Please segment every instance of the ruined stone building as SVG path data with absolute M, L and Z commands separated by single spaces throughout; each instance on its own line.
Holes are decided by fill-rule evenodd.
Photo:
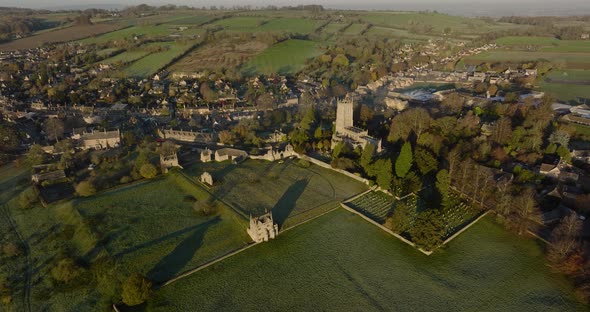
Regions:
M 265 242 L 271 239 L 274 239 L 278 234 L 278 225 L 274 223 L 272 215 L 273 213 L 269 212 L 265 214 L 258 217 L 250 217 L 250 226 L 247 230 L 247 232 L 253 240 L 253 241 L 257 243 L 261 242 Z
M 205 163 L 207 162 L 211 162 L 213 159 L 213 152 L 207 148 L 207 149 L 201 151 L 200 156 L 200 161 Z
M 207 185 L 212 186 L 213 186 L 213 179 L 212 175 L 208 172 L 203 172 L 205 173 L 202 173 L 199 179 L 200 182 Z
M 339 142 L 345 142 L 355 147 L 360 147 L 364 149 L 367 144 L 374 145 L 376 152 L 382 152 L 381 140 L 368 135 L 368 130 L 363 129 L 353 126 L 353 111 L 354 105 L 353 100 L 349 97 L 347 97 L 343 100 L 339 100 L 337 105 L 336 128 L 332 138 L 332 150 Z
M 173 167 L 178 167 L 182 169 L 182 166 L 180 166 L 178 160 L 177 153 L 173 153 L 173 154 L 165 156 L 164 155 L 160 155 L 160 165 L 163 173 L 165 173 L 169 171 L 167 170 Z

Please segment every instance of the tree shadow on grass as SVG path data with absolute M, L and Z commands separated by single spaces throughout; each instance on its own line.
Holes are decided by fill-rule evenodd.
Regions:
M 195 228 L 193 233 L 186 238 L 171 252 L 160 260 L 146 275 L 149 279 L 160 283 L 169 280 L 181 272 L 194 256 L 196 252 L 202 245 L 205 234 L 209 228 L 221 221 L 219 216 L 206 222 Z
M 309 183 L 309 178 L 299 180 L 292 184 L 285 192 L 272 209 L 273 219 L 279 226 L 281 228 L 286 220 L 295 208 L 296 202 L 303 193 Z

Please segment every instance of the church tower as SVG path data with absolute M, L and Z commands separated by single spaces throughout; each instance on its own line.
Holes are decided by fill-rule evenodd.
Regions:
M 337 105 L 336 128 L 336 132 L 341 132 L 348 127 L 353 127 L 353 100 L 349 97 L 347 97 L 343 100 L 338 100 Z

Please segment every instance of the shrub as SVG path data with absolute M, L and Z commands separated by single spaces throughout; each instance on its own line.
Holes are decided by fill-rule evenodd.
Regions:
M 38 201 L 38 196 L 32 188 L 29 188 L 21 193 L 19 196 L 18 200 L 20 208 L 24 209 L 28 209 L 32 208 L 33 204 Z
M 69 258 L 65 258 L 57 262 L 56 266 L 51 269 L 51 275 L 53 279 L 59 282 L 65 283 L 69 283 L 81 275 L 83 269 L 77 265 L 73 259 Z
M 2 248 L 3 253 L 7 256 L 10 257 L 18 256 L 22 254 L 22 250 L 19 245 L 13 242 L 9 242 L 5 244 L 4 244 Z
M 153 165 L 149 163 L 148 163 L 141 165 L 140 172 L 141 176 L 147 179 L 151 179 L 155 177 L 156 177 L 157 173 L 158 173 L 156 167 Z
M 79 183 L 75 188 L 78 195 L 85 197 L 91 196 L 95 194 L 97 190 L 96 189 L 92 181 L 87 180 Z
M 218 210 L 217 206 L 213 200 L 211 199 L 207 199 L 209 200 L 201 201 L 196 201 L 193 205 L 194 212 L 198 214 L 196 215 L 203 216 L 211 216 L 216 214 Z
M 312 164 L 308 161 L 303 159 L 299 159 L 297 163 L 297 165 L 303 168 L 309 168 L 311 165 Z
M 129 176 L 124 176 L 120 179 L 120 183 L 122 184 L 126 184 L 131 182 L 132 180 L 133 179 Z
M 138 273 L 134 273 L 126 279 L 122 286 L 122 299 L 125 304 L 131 306 L 139 305 L 146 301 L 149 297 L 151 291 L 152 283 L 140 274 Z

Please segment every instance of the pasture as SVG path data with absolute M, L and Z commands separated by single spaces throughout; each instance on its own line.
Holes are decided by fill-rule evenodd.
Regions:
M 246 39 L 225 39 L 218 41 L 204 44 L 195 49 L 168 67 L 168 71 L 175 72 L 198 71 L 205 69 L 218 69 L 224 67 L 228 68 L 239 66 L 254 56 L 268 48 L 267 44 L 252 38 Z
M 540 52 L 532 51 L 534 52 L 522 51 L 508 51 L 497 50 L 486 52 L 466 58 L 465 63 L 492 62 L 517 62 L 540 61 L 547 61 L 561 64 L 568 69 L 590 69 L 590 53 L 571 53 L 549 52 Z
M 590 53 L 590 41 L 572 40 L 561 40 L 550 37 L 537 37 L 515 36 L 510 37 L 504 37 L 496 40 L 497 44 L 511 48 L 513 50 L 517 50 L 525 48 L 534 47 L 540 52 L 570 53 Z
M 144 57 L 149 54 L 149 52 L 144 50 L 128 50 L 106 59 L 100 62 L 100 63 L 107 64 L 116 64 L 120 63 L 125 64 L 138 60 Z
M 343 34 L 348 35 L 358 35 L 367 28 L 368 25 L 364 24 L 357 23 L 353 23 L 344 30 Z
M 321 23 L 315 20 L 300 18 L 286 18 L 264 17 L 258 17 L 241 16 L 237 17 L 233 17 L 216 21 L 213 24 L 221 26 L 224 30 L 234 32 L 283 32 L 307 34 L 315 30 Z
M 257 74 L 270 74 L 274 73 L 283 74 L 294 73 L 303 68 L 307 59 L 314 57 L 322 53 L 317 47 L 317 43 L 312 41 L 295 39 L 290 39 L 279 43 L 265 50 L 251 59 L 242 66 L 242 72 L 248 75 Z
M 148 304 L 148 308 L 157 311 L 188 311 L 197 309 L 201 311 L 233 311 L 238 304 L 243 310 L 259 310 L 262 302 L 265 310 L 305 310 L 338 311 L 353 309 L 363 311 L 400 310 L 409 311 L 569 311 L 587 309 L 574 299 L 571 285 L 563 276 L 551 273 L 545 265 L 542 249 L 536 241 L 517 238 L 486 217 L 444 248 L 428 257 L 349 212 L 339 209 L 294 229 L 280 234 L 276 240 L 257 246 L 159 290 Z
M 316 166 L 305 168 L 298 166 L 296 161 L 287 161 L 283 163 L 254 160 L 248 160 L 235 166 L 228 162 L 201 164 L 187 170 L 195 177 L 204 171 L 210 172 L 216 181 L 219 181 L 213 189 L 216 196 L 245 214 L 259 215 L 272 210 L 275 220 L 282 229 L 339 206 L 339 202 L 367 189 L 366 185 L 336 172 Z
M 64 311 L 101 309 L 108 306 L 111 296 L 117 296 L 117 284 L 132 272 L 140 272 L 157 281 L 164 281 L 179 273 L 246 245 L 250 240 L 245 231 L 247 226 L 246 221 L 220 202 L 214 202 L 219 212 L 211 216 L 201 216 L 193 211 L 193 201 L 206 201 L 210 196 L 204 189 L 181 176 L 173 173 L 151 181 L 144 181 L 124 186 L 87 198 L 81 198 L 46 208 L 37 205 L 27 210 L 19 209 L 14 202 L 8 206 L 22 236 L 30 246 L 33 271 L 33 285 L 31 289 L 33 311 L 47 310 Z M 55 286 L 50 273 L 56 259 L 65 253 L 77 255 L 92 265 L 85 274 L 97 274 L 101 279 L 57 292 L 52 291 Z
M 182 31 L 178 30 L 178 28 L 173 25 L 163 24 L 158 25 L 145 25 L 133 26 L 94 37 L 88 38 L 80 41 L 81 43 L 88 44 L 103 44 L 111 42 L 124 41 L 132 41 L 135 36 L 141 37 L 141 39 L 148 39 L 166 37 L 175 34 L 181 36 L 188 36 L 188 37 L 200 35 L 203 31 L 202 29 L 192 28 Z
M 345 23 L 337 22 L 331 22 L 325 26 L 322 30 L 322 33 L 329 34 L 334 34 L 341 30 L 342 28 L 346 26 L 346 24 Z
M 143 48 L 149 51 L 150 47 L 156 47 L 160 49 L 160 51 L 152 53 L 132 63 L 123 69 L 123 72 L 129 76 L 136 77 L 147 77 L 156 73 L 161 69 L 162 69 L 172 62 L 172 60 L 187 52 L 194 44 L 189 43 L 185 44 L 172 42 L 159 42 L 145 45 Z

